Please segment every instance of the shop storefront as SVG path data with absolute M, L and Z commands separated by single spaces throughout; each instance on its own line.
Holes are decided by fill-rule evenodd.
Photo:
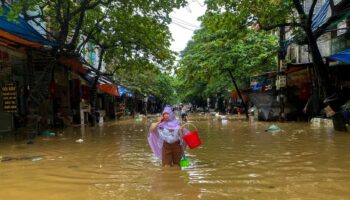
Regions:
M 27 101 L 29 97 L 29 90 L 32 89 L 28 86 L 33 74 L 32 68 L 29 66 L 33 64 L 30 56 L 33 49 L 42 49 L 44 45 L 53 46 L 55 43 L 46 39 L 40 34 L 30 25 L 23 18 L 19 17 L 15 20 L 8 20 L 7 15 L 9 12 L 9 8 L 3 6 L 3 11 L 0 15 L 0 85 L 1 89 L 0 93 L 0 132 L 10 131 L 25 124 L 25 118 L 28 113 L 28 108 Z M 12 109 L 8 109 L 10 104 Z
M 25 76 L 26 60 L 26 55 L 23 53 L 4 46 L 0 46 L 0 88 L 1 86 L 0 100 L 1 104 L 0 109 L 0 132 L 5 132 L 10 131 L 19 125 L 20 118 L 25 112 L 25 96 L 26 87 L 25 89 L 26 82 Z

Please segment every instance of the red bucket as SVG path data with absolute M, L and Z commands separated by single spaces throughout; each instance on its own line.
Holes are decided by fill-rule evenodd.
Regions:
M 196 130 L 190 132 L 182 137 L 186 142 L 191 150 L 192 149 L 193 149 L 199 146 L 200 144 L 201 146 L 201 141 L 199 137 L 197 129 L 194 129 Z

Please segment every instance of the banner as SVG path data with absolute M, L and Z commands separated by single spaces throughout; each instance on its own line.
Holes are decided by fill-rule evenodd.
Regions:
M 9 113 L 17 112 L 17 91 L 16 84 L 14 83 L 8 83 L 3 86 L 2 87 L 3 108 L 4 112 L 11 112 Z

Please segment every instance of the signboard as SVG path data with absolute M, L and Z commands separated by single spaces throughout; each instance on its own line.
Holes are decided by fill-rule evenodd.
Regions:
M 3 86 L 2 87 L 3 108 L 4 112 L 9 112 L 14 113 L 12 112 L 17 112 L 17 91 L 16 84 L 14 83 L 8 83 Z
M 277 77 L 276 84 L 276 88 L 278 89 L 286 87 L 286 76 L 284 75 L 280 75 Z

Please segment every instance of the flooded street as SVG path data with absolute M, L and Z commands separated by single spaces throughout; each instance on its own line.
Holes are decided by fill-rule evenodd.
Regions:
M 324 200 L 348 199 L 350 195 L 350 147 L 350 134 L 336 133 L 330 128 L 314 128 L 306 123 L 292 123 L 276 124 L 284 131 L 276 133 L 264 132 L 273 123 L 237 121 L 230 121 L 224 126 L 220 120 L 202 117 L 189 119 L 197 126 L 202 142 L 200 147 L 193 150 L 187 149 L 186 154 L 191 162 L 191 167 L 183 170 L 175 168 L 164 169 L 152 153 L 146 139 L 151 120 L 140 122 L 130 120 L 110 122 L 98 127 L 70 127 L 53 137 L 37 137 L 30 146 L 24 141 L 16 141 L 10 137 L 3 138 L 0 142 L 0 156 L 17 158 L 28 157 L 24 160 L 13 160 L 0 163 L 0 200 L 20 199 L 73 200 L 81 199 L 94 200 L 129 199 L 229 199 L 237 200 L 256 199 L 307 199 Z M 76 142 L 81 138 L 83 142 Z

